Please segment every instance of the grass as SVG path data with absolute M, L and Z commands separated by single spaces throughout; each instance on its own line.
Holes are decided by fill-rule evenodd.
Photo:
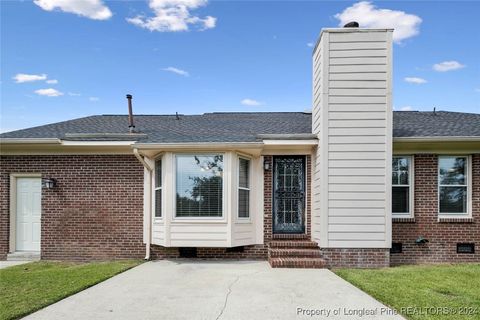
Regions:
M 0 319 L 16 319 L 31 313 L 62 299 L 96 284 L 133 267 L 141 263 L 141 261 L 135 260 L 129 260 L 127 261 L 99 262 L 89 263 L 55 262 L 34 262 L 22 265 L 14 266 L 0 270 Z
M 408 319 L 420 320 L 435 319 L 480 319 L 480 264 L 464 264 L 460 265 L 408 266 L 379 269 L 337 269 L 335 273 L 383 303 L 395 309 Z M 434 309 L 427 309 L 432 308 L 448 308 L 439 312 Z M 458 314 L 463 311 L 468 314 Z M 417 308 L 407 310 L 408 307 Z

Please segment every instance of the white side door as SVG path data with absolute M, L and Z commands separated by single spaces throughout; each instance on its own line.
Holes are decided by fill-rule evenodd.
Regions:
M 17 178 L 16 189 L 16 251 L 40 251 L 41 215 L 41 178 Z

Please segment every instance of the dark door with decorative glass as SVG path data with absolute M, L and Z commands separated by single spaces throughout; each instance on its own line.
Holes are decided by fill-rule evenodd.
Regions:
M 273 176 L 274 174 L 273 195 L 273 233 L 304 233 L 305 229 L 304 221 L 305 195 L 305 157 L 299 156 L 283 156 L 281 157 L 274 157 Z

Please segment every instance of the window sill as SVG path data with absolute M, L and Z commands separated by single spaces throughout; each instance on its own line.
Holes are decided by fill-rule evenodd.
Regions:
M 392 220 L 393 223 L 415 223 L 415 218 L 413 217 L 393 217 Z
M 474 223 L 474 219 L 470 217 L 464 217 L 461 216 L 457 217 L 439 217 L 438 219 L 438 223 Z

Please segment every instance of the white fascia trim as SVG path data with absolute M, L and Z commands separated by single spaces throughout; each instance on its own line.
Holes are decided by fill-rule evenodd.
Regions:
M 263 140 L 263 144 L 266 145 L 283 145 L 287 146 L 292 145 L 299 146 L 303 145 L 307 146 L 318 145 L 318 140 L 316 139 L 310 139 L 308 140 Z
M 166 149 L 179 149 L 186 148 L 191 149 L 220 148 L 225 148 L 229 149 L 234 148 L 261 148 L 263 144 L 262 142 L 200 142 L 194 143 L 136 143 L 132 145 L 132 147 L 145 150 Z
M 463 141 L 468 142 L 472 141 L 473 142 L 479 141 L 480 143 L 480 137 L 472 136 L 427 136 L 425 137 L 394 137 L 393 140 L 395 142 L 461 142 Z
M 134 141 L 67 141 L 63 140 L 62 139 L 61 144 L 65 146 L 130 146 L 136 142 Z
M 57 138 L 4 138 L 0 139 L 0 144 L 61 144 L 61 140 Z

